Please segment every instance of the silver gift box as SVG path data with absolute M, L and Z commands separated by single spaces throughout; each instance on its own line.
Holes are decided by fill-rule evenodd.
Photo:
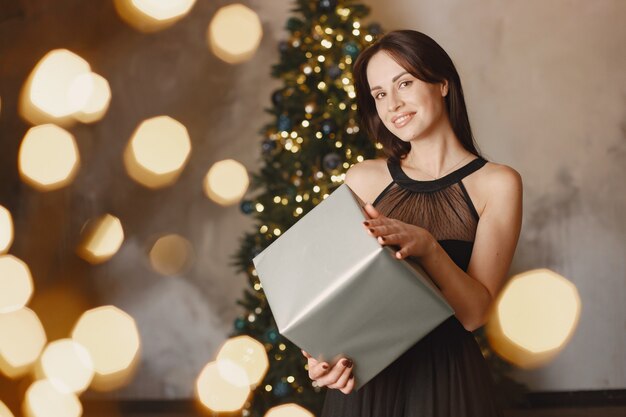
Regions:
M 319 359 L 333 364 L 341 354 L 353 359 L 357 390 L 364 385 L 423 337 L 454 313 L 437 288 L 417 262 L 396 259 L 393 249 L 379 244 L 375 237 L 369 235 L 361 223 L 368 218 L 363 208 L 363 203 L 347 184 L 344 183 L 253 259 L 255 267 L 280 333 L 299 347 Z

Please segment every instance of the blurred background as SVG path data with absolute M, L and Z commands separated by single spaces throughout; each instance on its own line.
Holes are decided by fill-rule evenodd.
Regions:
M 523 393 L 507 404 L 507 416 L 621 416 L 626 415 L 626 154 L 626 6 L 622 0 L 492 1 L 410 1 L 254 0 L 238 2 L 190 0 L 0 0 L 0 416 L 177 415 L 314 416 L 323 392 L 308 382 L 299 351 L 277 334 L 249 259 L 339 185 L 349 165 L 380 152 L 358 129 L 349 67 L 359 51 L 389 29 L 416 29 L 434 38 L 452 57 L 462 81 L 474 135 L 485 158 L 516 168 L 524 180 L 524 215 L 522 232 L 511 270 L 511 280 L 497 317 L 478 334 L 504 389 Z M 233 369 L 215 367 L 219 355 L 232 358 Z M 520 307 L 534 312 L 519 322 Z M 267 191 L 268 184 L 283 184 L 288 188 Z M 334 151 L 312 144 L 322 138 Z M 282 218 L 281 206 L 288 206 L 290 219 Z M 240 383 L 224 375 L 243 375 Z

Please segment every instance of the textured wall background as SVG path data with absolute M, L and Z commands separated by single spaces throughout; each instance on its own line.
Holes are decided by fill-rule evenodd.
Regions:
M 0 203 L 13 211 L 17 236 L 11 252 L 29 263 L 36 281 L 36 297 L 32 305 L 44 311 L 46 295 L 62 285 L 71 285 L 86 305 L 115 304 L 136 318 L 144 345 L 143 360 L 133 383 L 113 395 L 130 398 L 180 398 L 190 396 L 196 375 L 224 340 L 239 309 L 234 303 L 247 283 L 228 264 L 242 234 L 252 223 L 235 207 L 223 208 L 206 199 L 201 192 L 201 179 L 213 162 L 232 156 L 254 170 L 261 150 L 258 130 L 268 119 L 262 108 L 270 106 L 270 93 L 281 84 L 269 77 L 270 65 L 278 61 L 277 42 L 285 37 L 283 29 L 292 1 L 243 1 L 259 13 L 265 33 L 255 58 L 238 66 L 225 65 L 210 53 L 204 43 L 206 28 L 214 12 L 227 1 L 198 1 L 190 15 L 166 31 L 146 35 L 135 32 L 117 18 L 110 0 L 0 1 Z M 622 0 L 476 1 L 389 1 L 384 5 L 367 0 L 373 11 L 371 18 L 388 30 L 411 27 L 431 35 L 450 53 L 461 75 L 476 138 L 486 158 L 513 166 L 525 178 L 524 227 L 511 273 L 545 266 L 562 274 L 578 285 L 584 307 L 578 331 L 565 351 L 548 367 L 516 375 L 538 391 L 626 388 L 626 218 L 626 164 L 626 53 L 625 4 Z M 66 47 L 87 59 L 110 83 L 114 95 L 106 118 L 94 125 L 72 127 L 81 153 L 83 167 L 74 183 L 67 189 L 41 194 L 18 182 L 16 160 L 19 144 L 28 127 L 15 115 L 19 88 L 36 62 L 51 48 Z M 175 186 L 157 192 L 145 190 L 127 178 L 120 155 L 133 130 L 142 119 L 165 113 L 187 125 L 193 146 L 190 162 Z M 106 211 L 119 216 L 128 236 L 118 255 L 103 265 L 91 267 L 72 255 L 83 221 Z M 150 271 L 145 260 L 146 240 L 158 233 L 179 233 L 192 241 L 197 263 L 183 276 L 166 278 Z M 67 329 L 62 325 L 48 329 L 50 338 L 62 337 Z M 58 315 L 64 315 L 64 306 L 58 306 Z

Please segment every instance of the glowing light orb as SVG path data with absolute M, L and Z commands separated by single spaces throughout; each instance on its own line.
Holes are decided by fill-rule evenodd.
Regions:
M 20 376 L 28 372 L 31 367 L 38 358 L 46 342 L 46 335 L 40 321 L 35 313 L 31 310 L 27 308 L 22 309 L 12 312 L 0 314 L 0 353 L 0 370 L 6 375 L 11 378 Z
M 232 159 L 227 159 L 215 163 L 210 169 L 204 179 L 204 190 L 206 195 L 218 204 L 225 206 L 237 203 L 244 195 L 249 185 L 249 180 L 246 168 L 240 163 Z
M 149 253 L 150 262 L 155 271 L 168 276 L 182 273 L 189 267 L 193 256 L 191 243 L 181 236 L 176 234 L 171 234 L 159 238 L 154 244 Z
M 83 237 L 81 242 L 77 249 L 77 253 L 80 257 L 93 264 L 101 263 L 109 259 L 116 254 L 124 240 L 124 233 L 122 225 L 118 218 L 110 214 L 106 214 L 98 218 L 87 223 L 83 229 Z
M 14 417 L 13 415 L 7 406 L 1 401 L 0 402 L 0 417 Z
M 86 311 L 78 321 L 72 333 L 72 339 L 86 348 L 92 359 L 95 373 L 94 378 L 95 388 L 102 389 L 111 389 L 121 383 L 127 381 L 129 372 L 133 370 L 139 357 L 140 345 L 139 333 L 133 318 L 123 311 L 113 306 L 103 306 Z M 98 378 L 105 382 L 102 386 L 98 386 Z
M 269 368 L 269 362 L 264 345 L 249 336 L 239 336 L 227 340 L 220 350 L 217 357 L 216 361 L 222 377 L 234 385 L 243 386 L 257 385 L 263 378 Z M 235 363 L 245 371 L 245 378 L 242 378 L 232 371 L 231 363 Z
M 30 299 L 33 293 L 33 280 L 29 268 L 24 262 L 12 255 L 0 255 L 0 314 L 16 311 L 24 307 Z
M 262 36 L 262 28 L 260 20 L 257 14 L 249 8 L 241 4 L 232 4 L 218 9 L 208 28 L 207 35 L 208 44 L 215 55 L 227 63 L 234 64 L 246 61 L 252 57 L 256 51 L 260 43 Z
M 82 406 L 75 394 L 62 392 L 56 389 L 54 385 L 49 381 L 44 379 L 33 382 L 27 390 L 25 396 L 23 407 L 25 416 L 30 417 L 80 417 L 82 414 Z
M 90 65 L 82 58 L 76 54 L 66 49 L 57 49 L 49 52 L 40 60 L 31 73 L 24 86 L 20 99 L 20 112 L 24 118 L 34 124 L 39 124 L 53 121 L 60 122 L 83 108 L 91 95 L 93 87 L 89 78 L 85 78 L 91 71 Z
M 196 395 L 202 405 L 215 412 L 220 412 L 237 411 L 243 406 L 250 393 L 249 386 L 236 386 L 231 384 L 222 377 L 215 362 L 210 362 L 202 370 L 196 382 Z
M 12 218 L 11 214 L 8 209 L 0 205 L 0 254 L 4 253 L 8 251 L 13 242 L 14 236 L 14 231 Z
M 87 389 L 93 378 L 94 374 L 93 364 L 89 352 L 81 345 L 70 339 L 61 339 L 50 343 L 44 350 L 40 359 L 40 366 L 43 376 L 51 382 L 57 390 L 67 393 L 80 393 Z
M 95 73 L 91 73 L 83 76 L 91 79 L 87 82 L 93 86 L 92 91 L 85 104 L 80 110 L 72 116 L 84 123 L 91 123 L 102 119 L 108 109 L 111 98 L 111 91 L 108 81 L 100 75 Z
M 264 417 L 315 417 L 312 413 L 306 409 L 296 404 L 291 403 L 289 404 L 285 404 L 271 408 L 272 409 L 268 410 Z
M 115 0 L 114 3 L 117 11 L 121 18 L 137 30 L 148 33 L 163 29 L 173 24 L 188 14 L 195 3 L 195 0 L 170 0 L 166 1 L 160 0 Z
M 18 166 L 22 179 L 30 185 L 42 191 L 52 190 L 64 187 L 72 181 L 79 169 L 79 153 L 73 136 L 65 130 L 53 124 L 45 124 L 29 129 L 20 146 L 18 158 Z
M 517 275 L 511 279 L 497 301 L 493 315 L 487 326 L 487 335 L 490 343 L 499 355 L 520 367 L 527 368 L 537 367 L 544 364 L 556 356 L 571 338 L 579 320 L 581 305 L 576 287 L 565 278 L 548 269 L 537 269 Z
M 124 160 L 127 172 L 135 181 L 149 188 L 158 188 L 170 185 L 175 182 L 187 163 L 191 150 L 191 144 L 187 130 L 181 123 L 167 116 L 157 116 L 141 123 L 134 133 L 124 152 Z

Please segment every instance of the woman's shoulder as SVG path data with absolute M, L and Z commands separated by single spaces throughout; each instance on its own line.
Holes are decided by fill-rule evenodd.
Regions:
M 513 168 L 504 164 L 488 161 L 484 166 L 472 175 L 468 176 L 464 182 L 468 191 L 475 201 L 477 210 L 480 216 L 481 216 L 488 203 L 503 199 L 514 200 L 521 199 L 523 185 L 521 175 Z
M 489 161 L 485 165 L 483 169 L 478 171 L 482 171 L 482 180 L 483 184 L 486 188 L 493 187 L 498 188 L 516 186 L 521 186 L 522 182 L 521 174 L 513 168 L 507 165 Z
M 346 173 L 344 182 L 364 201 L 372 203 L 380 193 L 392 180 L 391 176 L 387 167 L 387 163 L 386 159 L 380 158 L 363 160 L 351 166 Z

